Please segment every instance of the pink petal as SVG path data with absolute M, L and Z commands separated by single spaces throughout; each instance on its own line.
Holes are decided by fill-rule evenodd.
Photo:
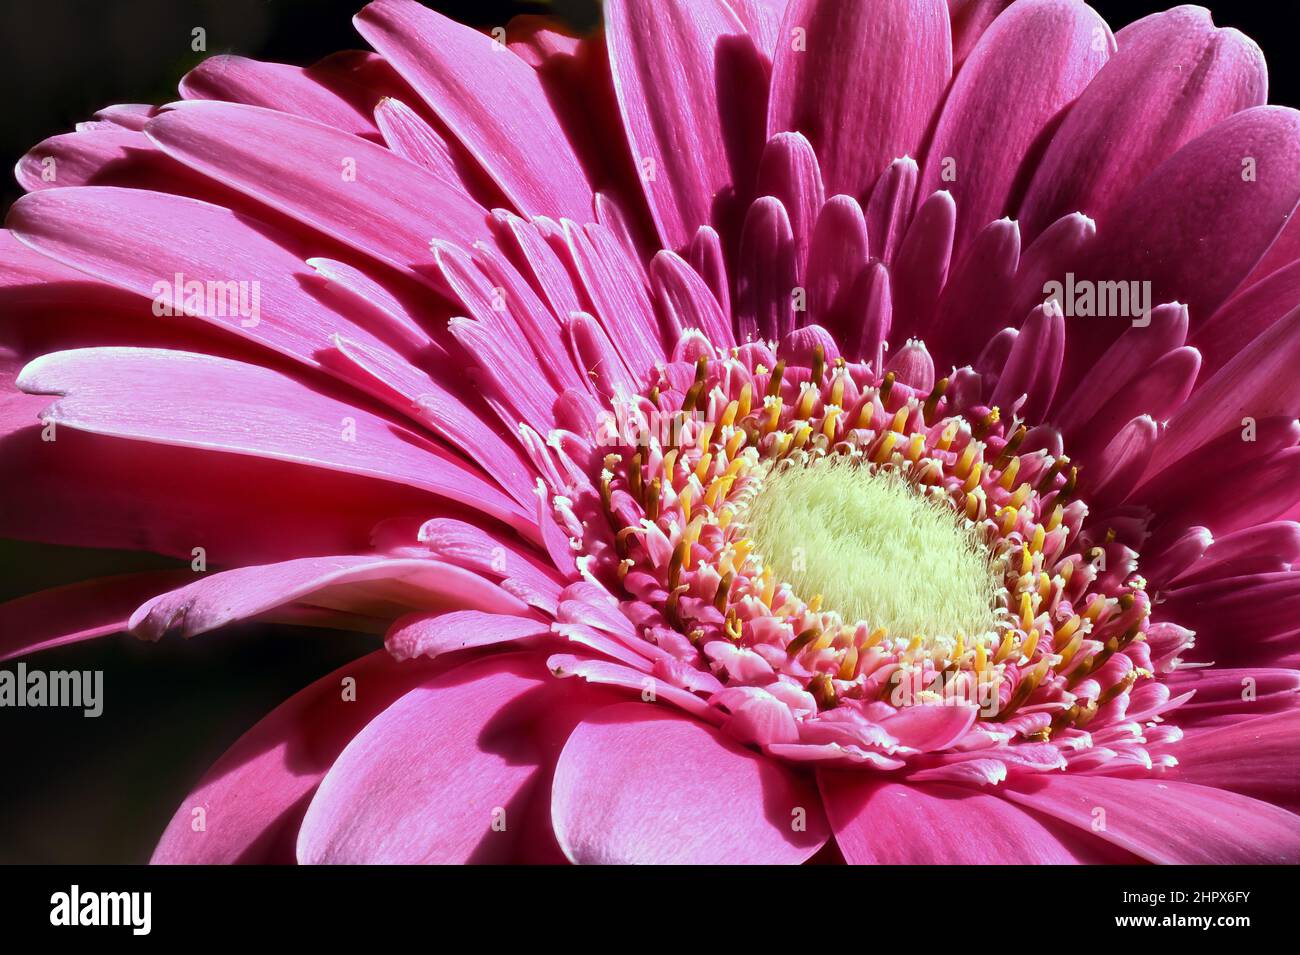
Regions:
M 552 817 L 556 837 L 567 858 L 577 863 L 726 864 L 801 863 L 815 853 L 828 837 L 818 794 L 781 765 L 745 749 L 706 724 L 640 703 L 623 703 L 592 714 L 577 726 L 560 755 L 553 784 Z
M 1179 760 L 1173 777 L 1181 781 L 1230 790 L 1296 812 L 1300 807 L 1300 775 L 1296 771 L 1300 758 L 1300 710 L 1292 709 L 1285 712 L 1244 719 L 1220 728 L 1192 733 L 1170 750 Z
M 487 36 L 408 0 L 379 0 L 366 6 L 353 20 L 358 32 L 397 69 L 522 213 L 573 217 L 584 222 L 593 217 L 593 194 L 577 155 L 558 123 L 537 71 Z
M 1040 775 L 1007 784 L 1005 798 L 1080 828 L 1152 862 L 1168 864 L 1294 864 L 1300 860 L 1300 817 L 1264 802 L 1219 789 L 1179 782 L 1069 775 Z
M 432 659 L 441 655 L 458 651 L 520 641 L 550 633 L 550 624 L 532 618 L 508 614 L 491 613 L 475 610 L 457 610 L 438 614 L 417 613 L 398 619 L 385 635 L 385 647 L 399 662 L 421 656 Z
M 943 0 L 877 3 L 854 0 L 794 0 L 787 7 L 775 58 L 768 116 L 768 135 L 791 130 L 804 133 L 816 149 L 827 190 L 863 200 L 886 166 L 899 157 L 919 154 L 921 142 L 952 74 L 952 51 L 947 12 Z M 793 30 L 802 29 L 804 46 L 796 47 Z
M 292 862 L 298 826 L 311 794 L 344 747 L 369 722 L 409 690 L 437 674 L 443 668 L 429 663 L 398 665 L 382 650 L 349 664 L 315 682 L 288 699 L 249 730 L 217 761 L 180 805 L 153 853 L 153 864 L 215 864 Z M 347 679 L 353 679 L 354 699 L 344 693 Z M 196 828 L 198 810 L 202 809 L 202 828 Z
M 729 320 L 724 314 L 715 295 L 703 278 L 683 259 L 674 252 L 662 250 L 651 260 L 650 275 L 656 302 L 669 323 L 677 329 L 699 329 L 710 342 L 720 347 L 729 347 L 735 344 Z
M 1214 375 L 1202 384 L 1172 416 L 1147 469 L 1148 477 L 1163 470 L 1212 438 L 1230 429 L 1241 430 L 1244 417 L 1259 419 L 1274 415 L 1300 416 L 1300 377 L 1290 373 L 1300 361 L 1300 307 L 1254 339 Z
M 940 117 L 920 178 L 920 195 L 927 196 L 937 189 L 951 189 L 960 210 L 955 244 L 960 251 L 984 225 L 1010 210 L 1016 199 L 1017 179 L 1026 175 L 1035 142 L 1058 113 L 1081 93 L 1114 50 L 1114 41 L 1104 21 L 1086 5 L 1068 0 L 1023 0 L 1010 6 L 985 32 L 954 81 Z M 954 174 L 945 179 L 945 168 Z
M 1275 271 L 1260 281 L 1236 293 L 1195 330 L 1191 342 L 1204 356 L 1203 376 L 1207 379 L 1218 371 L 1252 341 L 1300 305 L 1300 262 L 1294 262 Z
M 949 784 L 914 784 L 885 781 L 856 772 L 820 771 L 817 776 L 835 839 L 849 865 L 1005 865 L 1094 863 L 1106 860 L 1104 850 L 1068 832 L 1068 827 L 1050 827 L 1032 814 L 991 793 Z
M 490 238 L 484 210 L 457 187 L 393 154 L 386 148 L 312 121 L 250 106 L 202 101 L 179 103 L 150 122 L 145 132 L 163 151 L 210 178 L 220 181 L 301 223 L 400 268 L 416 270 L 430 262 L 429 240 L 434 237 L 461 242 Z
M 772 197 L 762 197 L 751 205 L 744 224 L 737 268 L 735 313 L 740 341 L 745 342 L 757 338 L 780 339 L 794 329 L 793 297 L 795 285 L 795 242 L 788 215 L 780 201 Z
M 32 593 L 0 604 L 0 661 L 16 658 L 47 649 L 126 630 L 131 613 L 146 599 L 180 584 L 191 575 L 187 570 L 133 573 L 95 579 Z
M 524 509 L 434 445 L 372 413 L 311 390 L 279 371 L 205 355 L 149 349 L 91 348 L 47 354 L 28 365 L 17 383 L 26 391 L 64 395 L 44 412 L 45 418 L 72 429 L 160 443 L 252 455 L 374 477 L 428 491 L 476 507 L 528 533 L 533 526 Z
M 566 736 L 585 714 L 616 698 L 605 690 L 553 680 L 546 672 L 539 656 L 524 653 L 492 656 L 463 665 L 399 698 L 363 729 L 344 749 L 322 781 L 306 813 L 298 836 L 297 855 L 301 863 L 447 863 L 561 860 L 546 817 L 552 764 Z
M 157 639 L 175 629 L 186 638 L 302 600 L 337 609 L 364 613 L 374 608 L 378 615 L 390 615 L 390 608 L 448 609 L 454 607 L 517 615 L 527 612 L 525 604 L 490 582 L 462 568 L 429 560 L 350 555 L 290 560 L 281 563 L 240 568 L 209 575 L 176 590 L 157 596 L 138 608 L 130 619 L 131 630 L 148 639 Z
M 254 105 L 308 118 L 378 141 L 378 133 L 370 114 L 380 95 L 326 70 L 303 68 L 226 54 L 221 54 L 206 59 L 182 78 L 179 85 L 180 94 L 187 100 L 211 100 Z
M 1263 57 L 1255 43 L 1234 29 L 1216 29 L 1207 10 L 1186 5 L 1145 19 L 1141 31 L 1131 35 L 1079 98 L 1054 135 L 1020 208 L 1027 235 L 1036 236 L 1059 216 L 1081 211 L 1107 225 L 1107 213 L 1138 181 L 1182 145 L 1234 113 L 1266 102 L 1267 72 Z

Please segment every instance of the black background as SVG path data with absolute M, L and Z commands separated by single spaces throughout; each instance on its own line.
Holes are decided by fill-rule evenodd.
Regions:
M 144 862 L 172 812 L 204 769 L 249 726 L 292 692 L 374 646 L 374 640 L 330 631 L 244 626 L 189 642 L 170 640 L 150 646 L 120 635 L 31 657 L 29 665 L 45 669 L 100 669 L 105 671 L 105 713 L 99 719 L 84 719 L 78 711 L 0 709 L 0 862 Z M 170 102 L 180 77 L 206 55 L 225 52 L 304 65 L 335 50 L 364 47 L 349 22 L 362 0 L 36 0 L 29 2 L 0 1 L 0 161 L 8 170 L 28 148 L 115 102 Z M 104 574 L 167 565 L 158 559 L 0 541 L 0 601 L 45 586 Z M 1235 0 L 1210 4 L 1217 24 L 1237 27 L 1260 43 L 1270 66 L 1270 102 L 1300 104 L 1295 44 L 1300 31 L 1300 5 L 1291 0 Z M 599 21 L 599 0 L 556 0 L 551 4 L 482 0 L 441 0 L 428 4 L 459 20 L 483 27 L 503 25 L 514 13 L 555 11 L 581 29 Z M 1116 28 L 1171 4 L 1119 0 L 1098 0 L 1092 5 Z M 198 25 L 207 29 L 207 54 L 190 51 L 190 31 Z M 20 193 L 10 174 L 4 177 L 0 205 L 4 210 Z

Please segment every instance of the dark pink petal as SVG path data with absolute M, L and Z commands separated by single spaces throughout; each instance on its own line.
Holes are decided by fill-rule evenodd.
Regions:
M 819 771 L 818 780 L 835 840 L 850 865 L 1005 865 L 1093 863 L 1104 860 L 1104 851 L 1068 832 L 1068 827 L 1049 828 L 1038 817 L 989 792 L 951 785 L 883 781 L 860 773 Z
M 1072 825 L 1158 864 L 1294 864 L 1300 860 L 1300 817 L 1270 804 L 1219 789 L 1180 782 L 1070 775 L 1040 775 L 1006 784 L 1005 798 Z
M 893 160 L 906 155 L 919 156 L 922 139 L 952 74 L 952 53 L 947 12 L 943 0 L 876 3 L 865 0 L 793 0 L 787 7 L 775 58 L 768 116 L 768 134 L 794 130 L 805 134 L 816 149 L 827 190 L 864 200 L 877 178 Z
M 937 191 L 924 200 L 908 227 L 890 269 L 895 320 L 895 335 L 911 336 L 930 326 L 947 277 L 953 248 L 957 214 L 957 207 L 949 191 Z
M 1282 711 L 1293 712 L 1300 704 L 1300 671 L 1282 668 L 1234 668 L 1214 666 L 1207 668 L 1180 667 L 1165 679 L 1176 696 L 1194 690 L 1196 695 L 1177 709 L 1177 720 L 1180 728 L 1195 730 L 1191 735 L 1200 738 L 1202 728 L 1234 727 L 1240 723 Z M 1202 782 L 1258 796 L 1295 810 L 1297 806 L 1241 789 L 1254 775 L 1244 773 L 1238 774 L 1239 784 L 1234 786 L 1227 777 L 1214 781 L 1183 776 L 1190 782 Z M 1192 753 L 1178 746 L 1170 750 L 1183 764 L 1192 758 Z M 1294 785 L 1300 786 L 1300 778 L 1294 774 L 1294 761 L 1286 769 Z M 1239 753 L 1243 760 L 1249 758 L 1247 754 Z
M 71 429 L 172 445 L 246 454 L 368 476 L 425 490 L 478 508 L 523 530 L 532 526 L 521 507 L 443 450 L 379 416 L 310 389 L 282 372 L 211 356 L 152 349 L 94 348 L 53 353 L 30 363 L 18 380 L 19 387 L 35 393 L 64 395 L 43 413 L 46 419 Z
M 1210 317 L 1256 265 L 1300 201 L 1300 111 L 1266 105 L 1239 112 L 1186 144 L 1148 175 L 1112 211 L 1090 275 L 1103 280 L 1150 280 L 1153 301 L 1178 301 L 1189 306 L 1193 328 Z M 1215 268 L 1204 268 L 1205 261 L 1214 261 Z
M 843 340 L 850 340 L 856 337 L 857 328 L 853 321 L 856 302 L 849 291 L 869 260 L 869 243 L 866 219 L 858 202 L 849 195 L 835 195 L 822 206 L 812 233 L 806 275 L 808 310 L 818 323 L 838 332 Z
M 779 133 L 768 140 L 759 168 L 757 190 L 760 195 L 771 195 L 780 200 L 789 215 L 794 236 L 798 280 L 804 277 L 814 225 L 826 199 L 816 154 L 805 137 L 797 133 Z
M 1017 321 L 1024 316 L 1009 312 L 1009 298 L 1020 257 L 1020 232 L 1015 221 L 1003 218 L 989 223 L 972 241 L 963 259 L 952 271 L 939 302 L 935 325 L 924 337 L 944 360 L 940 364 L 960 364 L 968 361 L 1007 320 Z
M 1203 376 L 1207 379 L 1218 371 L 1253 340 L 1300 305 L 1300 262 L 1294 262 L 1273 272 L 1264 279 L 1237 292 L 1206 321 L 1197 327 L 1190 342 L 1199 349 L 1204 357 Z
M 956 197 L 959 210 L 956 243 L 959 250 L 986 224 L 1013 208 L 1033 164 L 1037 143 L 1059 112 L 1081 93 L 1114 50 L 1114 41 L 1104 21 L 1086 5 L 1068 0 L 1023 0 L 1010 6 L 983 35 L 955 80 L 945 103 L 920 178 L 920 195 L 928 195 L 937 189 L 950 189 Z
M 569 731 L 585 714 L 617 698 L 608 690 L 555 680 L 546 673 L 540 656 L 524 653 L 491 656 L 457 668 L 400 697 L 354 737 L 328 771 L 308 808 L 298 836 L 297 857 L 301 863 L 445 863 L 561 860 L 547 815 L 552 765 Z
M 383 650 L 348 664 L 298 692 L 261 720 L 221 757 L 180 805 L 153 853 L 153 864 L 292 863 L 297 830 L 311 794 L 343 748 L 372 719 L 409 690 L 437 674 L 442 667 L 427 663 L 396 664 Z
M 1294 811 L 1300 810 L 1300 774 L 1295 770 L 1300 761 L 1300 710 L 1293 709 L 1251 720 L 1248 716 L 1228 726 L 1192 733 L 1170 750 L 1179 759 L 1173 777 L 1181 781 L 1229 790 Z M 1292 675 L 1291 694 L 1294 698 L 1296 688 L 1293 670 Z M 1243 690 L 1238 680 L 1238 696 Z M 1243 715 L 1250 711 L 1243 705 Z
M 1085 477 L 1095 472 L 1095 478 L 1089 489 L 1090 500 L 1101 502 L 1117 502 L 1123 500 L 1136 484 L 1145 468 L 1157 438 L 1158 427 L 1152 417 L 1145 414 L 1134 418 L 1119 430 L 1090 465 Z
M 1209 543 L 1199 558 L 1183 572 L 1171 578 L 1171 582 L 1187 584 L 1253 573 L 1280 572 L 1300 564 L 1300 523 L 1293 521 L 1278 521 L 1248 528 L 1221 537 Z
M 40 591 L 0 604 L 0 662 L 46 649 L 126 630 L 131 613 L 146 599 L 178 585 L 192 575 L 188 570 L 133 573 L 96 579 Z
M 795 327 L 793 300 L 795 285 L 795 242 L 788 215 L 780 201 L 772 197 L 762 197 L 752 204 L 744 222 L 737 268 L 735 313 L 739 337 L 742 343 L 756 338 L 781 339 Z
M 553 784 L 552 815 L 555 834 L 567 858 L 578 863 L 687 863 L 768 864 L 804 862 L 822 846 L 828 835 L 817 792 L 780 764 L 750 751 L 703 723 L 642 703 L 623 703 L 592 714 L 577 726 L 560 755 Z
M 624 0 L 609 0 L 605 6 L 606 37 L 613 76 L 627 137 L 663 247 L 675 250 L 684 249 L 698 227 L 711 221 L 715 196 L 732 180 L 719 104 L 719 70 L 729 38 L 747 37 L 743 24 L 723 0 L 672 0 L 652 5 Z
M 1144 176 L 1185 143 L 1232 114 L 1267 101 L 1267 72 L 1262 54 L 1254 42 L 1234 29 L 1215 29 L 1208 10 L 1187 5 L 1147 18 L 1140 33 L 1131 36 L 1082 94 L 1056 132 L 1021 205 L 1021 216 L 1027 235 L 1035 236 L 1057 218 L 1075 212 L 1084 212 L 1107 227 L 1107 213 Z
M 1300 376 L 1291 373 L 1300 361 L 1300 308 L 1297 308 L 1256 338 L 1206 382 L 1173 414 L 1147 469 L 1147 477 L 1157 473 L 1223 432 L 1243 429 L 1246 416 L 1257 420 L 1276 415 L 1300 416 Z
M 948 0 L 952 34 L 954 70 L 958 69 L 968 57 L 982 35 L 1012 0 Z
M 573 217 L 588 222 L 594 214 L 593 193 L 576 153 L 556 119 L 538 73 L 491 38 L 408 0 L 379 0 L 366 6 L 353 20 L 358 32 L 397 69 L 522 213 Z
M 1300 573 L 1284 572 L 1248 574 L 1167 589 L 1164 594 L 1164 618 L 1184 625 L 1197 632 L 1196 657 L 1224 665 L 1273 665 L 1285 654 L 1296 652 L 1293 638 L 1300 618 Z
M 872 255 L 881 261 L 892 262 L 895 252 L 905 233 L 910 222 L 919 170 L 916 161 L 910 157 L 902 157 L 893 161 L 881 175 L 873 187 L 865 209 Z
M 1000 408 L 1009 408 L 1023 395 L 1026 399 L 1018 412 L 1029 421 L 1039 420 L 1051 405 L 1062 365 L 1065 341 L 1064 318 L 1059 308 L 1040 306 L 1029 316 L 1015 341 L 989 403 Z

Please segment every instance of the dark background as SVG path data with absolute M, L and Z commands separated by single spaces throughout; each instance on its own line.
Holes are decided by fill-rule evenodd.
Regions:
M 251 724 L 299 688 L 375 646 L 375 640 L 336 632 L 246 625 L 188 642 L 173 639 L 149 646 L 122 635 L 46 652 L 29 659 L 34 669 L 103 669 L 105 710 L 96 720 L 68 710 L 0 710 L 0 862 L 144 862 L 173 811 L 203 771 Z M 178 78 L 208 54 L 231 53 L 303 65 L 337 50 L 363 47 L 349 20 L 363 0 L 0 0 L 0 101 L 3 105 L 0 163 L 7 171 L 33 144 L 67 130 L 108 104 L 123 102 L 163 103 L 175 99 Z M 0 542 L 0 601 L 47 586 L 101 575 L 168 565 L 160 558 Z M 1260 43 L 1270 66 L 1270 102 L 1300 104 L 1300 75 L 1295 66 L 1300 7 L 1294 0 L 1235 0 L 1209 4 L 1217 24 L 1237 27 Z M 437 0 L 428 4 L 454 18 L 484 28 L 502 25 L 515 13 L 553 11 L 581 29 L 599 22 L 599 0 L 554 0 L 553 4 L 485 0 Z M 1174 4 L 1121 0 L 1094 0 L 1093 5 L 1114 28 Z M 0 210 L 6 209 L 20 191 L 7 172 L 0 188 Z M 207 30 L 207 53 L 191 52 L 190 31 L 198 25 Z

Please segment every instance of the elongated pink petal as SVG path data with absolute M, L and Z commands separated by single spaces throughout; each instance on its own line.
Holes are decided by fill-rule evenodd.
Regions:
M 827 840 L 827 830 L 817 793 L 779 764 L 743 748 L 709 726 L 642 703 L 623 703 L 594 713 L 577 726 L 560 755 L 553 784 L 552 816 L 556 837 L 567 858 L 577 863 L 798 863 L 806 860 Z
M 768 135 L 792 130 L 805 134 L 815 147 L 828 192 L 846 194 L 863 201 L 879 175 L 898 157 L 919 155 L 922 139 L 952 74 L 952 52 L 947 11 L 943 0 L 878 3 L 867 0 L 794 0 L 787 7 L 775 58 L 768 114 Z
M 579 160 L 548 104 L 542 81 L 536 71 L 486 35 L 451 20 L 411 0 L 379 0 L 366 6 L 353 20 L 358 32 L 397 69 L 522 213 L 573 217 L 588 222 L 594 214 L 592 191 Z
M 182 78 L 179 85 L 180 94 L 188 100 L 214 100 L 258 106 L 312 119 L 378 141 L 378 131 L 372 119 L 372 111 L 380 96 L 328 70 L 298 67 L 224 54 L 209 57 Z
M 663 247 L 673 250 L 683 250 L 699 226 L 711 222 L 715 197 L 731 180 L 726 138 L 719 113 L 719 69 L 729 44 L 751 43 L 740 20 L 723 0 L 669 0 L 653 5 L 622 0 L 610 0 L 605 6 L 606 37 L 614 81 L 626 134 Z
M 1292 709 L 1282 713 L 1243 719 L 1228 726 L 1189 734 L 1174 750 L 1179 762 L 1173 777 L 1181 781 L 1230 790 L 1295 812 L 1300 809 L 1300 774 L 1295 773 L 1300 754 L 1300 710 Z
M 73 350 L 46 355 L 29 364 L 18 381 L 19 387 L 34 392 L 65 395 L 43 412 L 46 419 L 72 429 L 160 443 L 253 455 L 374 477 L 426 490 L 467 504 L 522 528 L 528 526 L 522 508 L 444 451 L 372 413 L 313 391 L 281 372 L 211 356 L 152 349 L 106 348 Z
M 1179 864 L 1224 864 L 1295 863 L 1300 857 L 1300 817 L 1264 802 L 1219 789 L 1185 783 L 1075 775 L 1039 776 L 1010 784 L 1005 798 L 1080 828 L 1152 862 Z
M 490 238 L 485 211 L 457 187 L 393 154 L 388 149 L 315 122 L 251 106 L 190 100 L 175 106 L 149 122 L 145 133 L 165 152 L 208 177 L 218 180 L 297 221 L 400 268 L 416 271 L 431 262 L 430 239 L 439 238 L 464 242 Z
M 338 609 L 365 612 L 370 606 L 438 609 L 455 606 L 497 613 L 521 614 L 527 610 L 521 601 L 471 571 L 430 560 L 358 555 L 295 559 L 276 564 L 240 568 L 213 574 L 146 602 L 131 616 L 131 630 L 151 640 L 177 629 L 185 638 L 212 630 L 231 622 L 253 617 L 303 599 Z
M 1277 270 L 1260 281 L 1236 293 L 1206 321 L 1197 327 L 1190 341 L 1204 356 L 1203 376 L 1207 380 L 1254 340 L 1300 305 L 1300 262 L 1295 262 Z
M 144 572 L 100 578 L 41 591 L 0 604 L 0 662 L 47 649 L 126 630 L 132 612 L 146 599 L 178 585 L 191 575 L 189 571 L 181 570 Z
M 562 860 L 550 831 L 548 807 L 552 761 L 571 729 L 583 716 L 615 698 L 608 690 L 555 680 L 546 673 L 541 657 L 527 653 L 499 655 L 468 663 L 401 697 L 373 720 L 348 744 L 321 783 L 307 811 L 298 837 L 297 856 L 302 863 L 444 863 Z

